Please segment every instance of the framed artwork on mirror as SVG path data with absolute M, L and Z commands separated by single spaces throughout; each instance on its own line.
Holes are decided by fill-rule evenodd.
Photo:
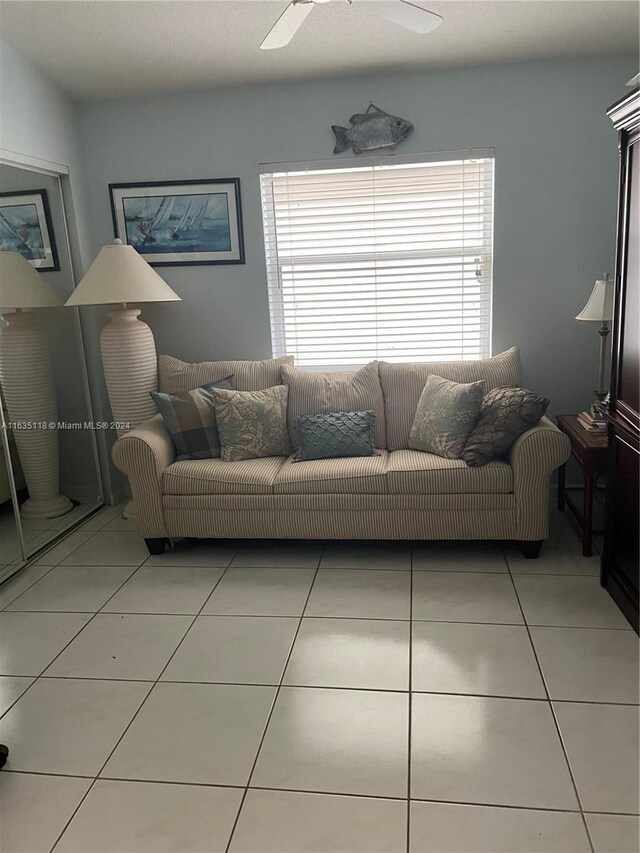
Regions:
M 59 261 L 46 189 L 24 191 L 0 193 L 0 250 L 18 252 L 39 271 L 60 271 Z

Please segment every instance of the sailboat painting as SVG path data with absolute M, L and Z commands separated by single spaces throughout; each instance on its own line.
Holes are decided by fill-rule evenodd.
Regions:
M 41 271 L 60 270 L 46 192 L 46 189 L 6 193 L 0 193 L 0 250 L 19 253 L 37 269 Z
M 139 184 L 111 184 L 110 189 L 115 234 L 124 242 L 132 246 L 152 265 L 216 264 L 244 263 L 239 178 L 198 181 Z

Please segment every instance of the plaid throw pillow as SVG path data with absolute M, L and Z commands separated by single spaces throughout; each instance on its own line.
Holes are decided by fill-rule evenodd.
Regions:
M 220 444 L 216 421 L 212 388 L 231 389 L 231 376 L 199 387 L 192 390 L 175 394 L 169 394 L 161 392 L 150 392 L 156 406 L 163 418 L 166 427 L 172 438 L 176 451 L 177 459 L 196 459 L 220 457 Z

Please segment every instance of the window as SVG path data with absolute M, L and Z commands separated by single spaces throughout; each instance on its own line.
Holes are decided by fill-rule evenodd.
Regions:
M 391 361 L 443 361 L 481 358 L 490 355 L 492 273 L 493 190 L 493 157 L 489 151 L 450 155 L 425 162 L 409 162 L 396 156 L 392 165 L 371 162 L 353 167 L 309 168 L 274 171 L 274 167 L 264 167 L 261 184 L 273 355 L 293 354 L 299 366 L 354 367 L 376 358 Z

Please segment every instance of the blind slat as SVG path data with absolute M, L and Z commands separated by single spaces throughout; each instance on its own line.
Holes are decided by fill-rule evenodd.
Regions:
M 444 360 L 479 358 L 490 354 L 491 323 L 493 198 L 493 157 L 410 164 L 283 172 L 268 169 L 260 175 L 273 355 L 293 354 L 300 366 L 354 366 L 375 358 L 399 361 Z

